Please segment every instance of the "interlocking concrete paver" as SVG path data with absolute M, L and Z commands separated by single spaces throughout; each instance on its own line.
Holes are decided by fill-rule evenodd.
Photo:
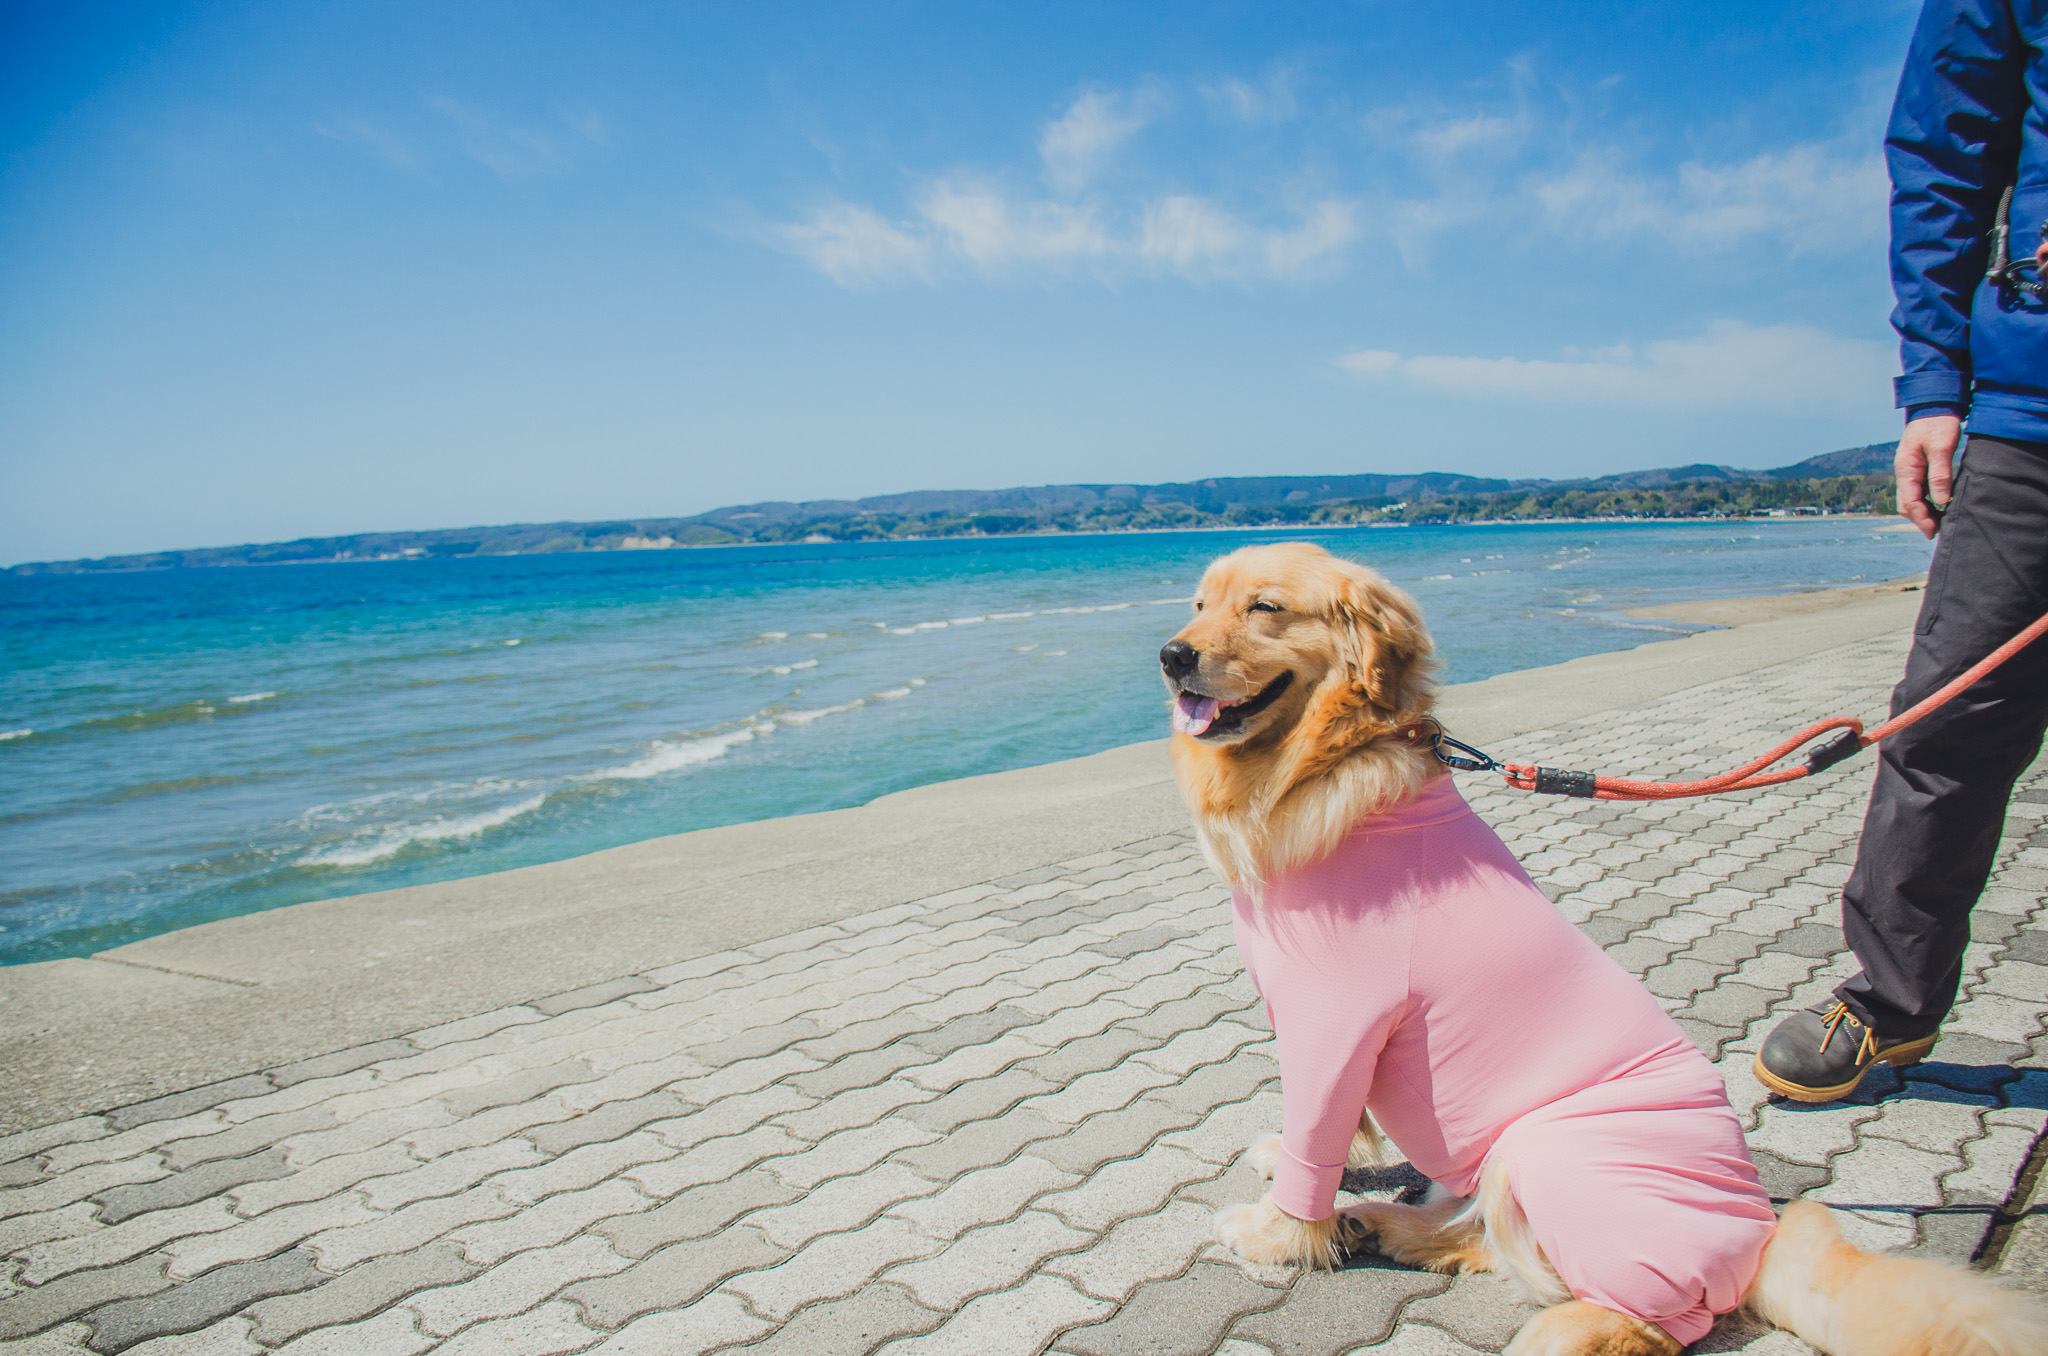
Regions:
M 738 1218 L 760 1208 L 783 1204 L 798 1198 L 802 1192 L 761 1169 L 750 1169 L 726 1180 L 686 1190 L 649 1211 L 602 1222 L 595 1231 L 609 1238 L 619 1251 L 638 1258 L 679 1240 L 695 1239 L 716 1233 Z
M 652 1195 L 664 1198 L 694 1187 L 727 1180 L 739 1172 L 771 1158 L 804 1151 L 809 1145 L 776 1125 L 766 1125 L 737 1134 L 706 1140 L 680 1153 L 668 1152 L 628 1168 L 625 1175 Z M 660 1144 L 659 1137 L 642 1131 L 639 1137 Z
M 590 1351 L 589 1356 L 697 1356 L 754 1339 L 773 1328 L 775 1322 L 752 1315 L 736 1296 L 717 1291 L 690 1305 L 640 1317 Z
M 527 1206 L 559 1192 L 585 1189 L 629 1167 L 671 1159 L 675 1153 L 655 1135 L 639 1132 L 618 1140 L 585 1145 L 535 1167 L 499 1173 L 493 1180 L 509 1201 Z
M 269 1079 L 259 1074 L 252 1074 L 108 1111 L 104 1116 L 107 1125 L 118 1132 L 157 1121 L 179 1119 L 244 1098 L 262 1096 L 275 1090 Z
M 898 1150 L 928 1143 L 941 1137 L 904 1119 L 890 1117 L 866 1126 L 844 1131 L 826 1138 L 795 1153 L 767 1160 L 763 1166 L 790 1185 L 808 1189 L 830 1179 L 865 1170 Z
M 1330 1356 L 1377 1345 L 1389 1336 L 1404 1305 L 1413 1299 L 1442 1294 L 1451 1278 L 1424 1272 L 1356 1268 L 1304 1276 L 1284 1305 L 1249 1317 L 1233 1328 L 1233 1336 L 1256 1343 L 1278 1356 Z
M 196 1332 L 157 1337 L 125 1349 L 134 1356 L 266 1356 L 250 1335 L 248 1320 L 240 1317 L 229 1317 L 217 1321 Z
M 273 1181 L 293 1174 L 281 1149 L 271 1148 L 240 1159 L 219 1160 L 149 1182 L 111 1188 L 90 1198 L 99 1205 L 101 1222 L 112 1225 L 149 1212 L 172 1209 L 223 1194 L 246 1184 Z
M 376 1259 L 311 1289 L 258 1302 L 244 1311 L 255 1323 L 253 1334 L 264 1346 L 280 1345 L 314 1330 L 354 1323 L 382 1310 L 413 1293 L 466 1280 L 483 1268 L 464 1259 L 453 1245 L 437 1243 L 409 1252 Z
M 392 1174 L 404 1174 L 422 1166 L 402 1143 L 390 1143 L 357 1153 L 334 1155 L 314 1164 L 230 1188 L 227 1193 L 237 1213 L 246 1217 L 256 1216 L 280 1206 L 320 1200 L 378 1178 L 389 1179 Z M 492 1145 L 470 1152 L 475 1153 L 491 1152 Z
M 583 1325 L 573 1306 L 560 1301 L 541 1305 L 525 1314 L 487 1320 L 466 1329 L 434 1349 L 445 1356 L 556 1356 L 585 1349 L 603 1335 Z
M 671 1093 L 657 1092 L 637 1098 L 607 1103 L 589 1112 L 543 1123 L 530 1130 L 523 1130 L 521 1135 L 543 1153 L 559 1154 L 580 1146 L 620 1138 L 654 1122 L 682 1115 L 689 1107 Z
M 365 1152 L 396 1142 L 409 1135 L 454 1124 L 455 1116 L 438 1103 L 421 1102 L 366 1115 L 330 1129 L 291 1134 L 277 1142 L 294 1168 L 302 1169 L 329 1158 Z M 261 1119 L 277 1120 L 282 1116 Z M 249 1124 L 262 1123 L 253 1119 Z
M 1002 1165 L 966 1174 L 932 1194 L 920 1196 L 893 1208 L 891 1214 L 907 1219 L 933 1237 L 950 1239 L 981 1221 L 1004 1219 L 1041 1194 L 1074 1184 L 1079 1178 L 1028 1152 Z
M 1048 1264 L 1045 1270 L 1068 1277 L 1082 1292 L 1121 1303 L 1140 1284 L 1180 1274 L 1213 1239 L 1210 1209 L 1188 1201 L 1174 1201 L 1155 1213 L 1125 1219 L 1100 1235 L 1096 1245 Z
M 326 1231 L 309 1238 L 305 1244 L 315 1255 L 323 1269 L 331 1273 L 344 1271 L 368 1259 L 412 1250 L 457 1227 L 475 1221 L 512 1215 L 517 1208 L 488 1184 L 456 1195 L 427 1199 L 367 1223 Z
M 421 1291 L 405 1302 L 418 1316 L 421 1330 L 444 1337 L 482 1319 L 507 1317 L 521 1313 L 565 1287 L 570 1278 L 604 1276 L 630 1267 L 631 1260 L 612 1251 L 603 1239 L 584 1234 L 562 1244 L 520 1252 L 480 1274 L 448 1286 Z
M 1005 1162 L 1027 1145 L 1058 1135 L 1067 1130 L 1031 1112 L 1014 1110 L 1004 1115 L 971 1122 L 948 1135 L 936 1136 L 929 1142 L 899 1151 L 893 1156 L 931 1180 L 945 1182 L 969 1171 Z
M 309 1289 L 325 1279 L 304 1249 L 295 1249 L 272 1258 L 229 1264 L 182 1284 L 139 1298 L 119 1300 L 95 1310 L 87 1316 L 94 1329 L 89 1347 L 103 1353 L 120 1351 L 156 1336 L 195 1332 L 257 1300 Z
M 326 1230 L 375 1221 L 382 1217 L 365 1206 L 359 1196 L 349 1193 L 315 1202 L 277 1209 L 236 1227 L 179 1238 L 165 1244 L 164 1251 L 171 1259 L 170 1274 L 181 1281 L 229 1262 L 253 1260 L 281 1250 Z
M 276 1349 L 290 1356 L 417 1356 L 435 1344 L 436 1339 L 419 1331 L 415 1316 L 410 1309 L 395 1308 L 358 1322 L 314 1329 Z
M 602 1182 L 585 1190 L 559 1193 L 498 1220 L 465 1225 L 445 1235 L 447 1242 L 458 1245 L 469 1262 L 491 1265 L 516 1252 L 563 1242 L 587 1231 L 601 1221 L 652 1209 L 658 1201 L 637 1190 L 631 1182 L 622 1179 Z
M 778 1265 L 737 1275 L 726 1281 L 722 1288 L 744 1298 L 753 1311 L 779 1321 L 814 1302 L 846 1296 L 877 1275 L 899 1263 L 922 1258 L 946 1248 L 946 1243 L 922 1232 L 907 1221 L 886 1215 L 861 1228 L 816 1238 Z M 929 1305 L 934 1301 L 919 1291 L 919 1298 Z
M 931 1356 L 1035 1356 L 1055 1334 L 1076 1324 L 1096 1319 L 1109 1311 L 1111 1305 L 1081 1293 L 1059 1278 L 1040 1274 L 1013 1290 L 980 1296 L 968 1303 L 931 1334 L 891 1343 L 879 1350 L 905 1356 L 913 1352 Z
M 28 1289 L 0 1301 L 0 1341 L 22 1338 L 107 1305 L 160 1292 L 174 1284 L 165 1274 L 165 1258 L 146 1256 L 123 1264 L 71 1273 L 40 1287 Z
M 1013 1285 L 1027 1275 L 1047 1257 L 1082 1246 L 1091 1236 L 1043 1212 L 1028 1210 L 1011 1220 L 970 1230 L 928 1258 L 895 1267 L 886 1277 L 909 1288 L 924 1304 L 950 1311 L 972 1295 Z
M 1496 1272 L 1460 1275 L 1439 1292 L 1414 1299 L 1400 1312 L 1404 1323 L 1425 1323 L 1446 1330 L 1464 1344 L 1481 1349 L 1499 1350 L 1538 1309 L 1524 1298 L 1513 1281 Z
M 603 1278 L 578 1280 L 562 1293 L 561 1297 L 577 1304 L 591 1322 L 608 1329 L 617 1327 L 643 1315 L 687 1305 L 735 1273 L 770 1267 L 787 1257 L 790 1251 L 770 1243 L 757 1229 L 742 1225 L 707 1237 L 672 1243 Z
M 1051 1211 L 1078 1227 L 1101 1231 L 1121 1219 L 1156 1209 L 1180 1186 L 1217 1176 L 1220 1169 L 1181 1149 L 1161 1148 L 1135 1158 L 1109 1163 L 1077 1187 L 1040 1197 L 1036 1207 Z
M 755 1210 L 746 1219 L 779 1246 L 795 1248 L 819 1235 L 857 1227 L 899 1201 L 927 1195 L 937 1189 L 935 1184 L 915 1173 L 904 1164 L 890 1162 L 860 1175 L 834 1179 L 789 1203 Z
M 122 1224 L 94 1229 L 68 1238 L 23 1249 L 15 1278 L 28 1286 L 42 1286 L 59 1276 L 86 1269 L 117 1264 L 187 1236 L 232 1229 L 238 1220 L 224 1201 L 213 1200 L 186 1207 L 160 1211 L 127 1220 Z
M 133 1158 L 85 1166 L 35 1185 L 14 1189 L 0 1196 L 0 1220 L 59 1209 L 108 1190 L 134 1184 L 151 1182 L 170 1175 L 155 1153 L 147 1153 Z
M 1226 1331 L 1242 1316 L 1272 1308 L 1287 1298 L 1287 1291 L 1258 1283 L 1234 1267 L 1201 1261 L 1177 1278 L 1146 1284 L 1106 1322 L 1070 1331 L 1055 1343 L 1055 1351 L 1084 1356 L 1195 1356 L 1212 1351 Z
M 536 1163 L 543 1157 L 523 1140 L 512 1140 L 456 1152 L 404 1171 L 362 1180 L 357 1187 L 373 1208 L 388 1212 L 427 1198 L 454 1195 L 496 1174 Z
M 919 1304 L 899 1286 L 879 1281 L 846 1298 L 828 1301 L 807 1308 L 765 1340 L 747 1349 L 751 1356 L 863 1356 L 890 1338 L 929 1331 L 944 1317 Z

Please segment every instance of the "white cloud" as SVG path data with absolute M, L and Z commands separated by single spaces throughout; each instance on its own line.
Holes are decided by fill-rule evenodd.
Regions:
M 1038 146 L 1049 184 L 1064 193 L 1079 192 L 1097 177 L 1116 148 L 1150 121 L 1158 100 L 1150 90 L 1142 89 L 1126 96 L 1089 90 L 1075 99 L 1064 114 L 1042 128 Z
M 1846 339 L 1803 325 L 1752 326 L 1737 320 L 1715 321 L 1698 337 L 1622 345 L 1550 359 L 1408 356 L 1385 350 L 1360 351 L 1336 358 L 1336 366 L 1363 378 L 1465 397 L 1608 406 L 1642 406 L 1686 409 L 1755 408 L 1790 414 L 1860 414 L 1886 407 L 1895 358 L 1890 345 L 1874 341 Z
M 1534 193 L 1549 223 L 1558 230 L 1600 239 L 1652 233 L 1684 246 L 1726 248 L 1760 239 L 1775 239 L 1796 253 L 1825 252 L 1883 237 L 1887 219 L 1888 182 L 1880 154 L 1859 144 L 1807 142 L 1724 165 L 1687 161 L 1669 178 L 1625 171 L 1606 156 L 1588 156 L 1560 174 L 1534 181 Z
M 583 109 L 562 113 L 559 127 L 525 126 L 453 98 L 436 95 L 423 101 L 430 117 L 423 122 L 414 117 L 411 135 L 402 135 L 381 124 L 358 116 L 337 116 L 314 125 L 315 133 L 360 149 L 394 169 L 413 175 L 426 175 L 430 163 L 453 153 L 474 161 L 509 183 L 546 177 L 568 170 L 589 147 L 608 148 L 612 141 L 605 120 L 595 110 Z
M 938 247 L 990 272 L 1030 263 L 1065 263 L 1098 257 L 1114 252 L 1116 245 L 1100 224 L 1093 206 L 1046 201 L 1015 202 L 992 188 L 941 183 L 931 187 L 917 206 L 921 215 L 938 233 Z
M 922 193 L 913 219 L 894 221 L 866 207 L 841 203 L 819 209 L 803 222 L 771 228 L 769 239 L 847 286 L 926 281 L 958 273 L 999 279 L 1027 273 L 1164 274 L 1194 279 L 1306 276 L 1328 267 L 1359 234 L 1354 207 L 1336 199 L 1314 203 L 1293 224 L 1259 227 L 1200 196 L 1170 195 L 1140 204 L 1127 220 L 1111 218 L 1098 204 L 1016 198 L 990 185 L 941 180 Z
M 776 226 L 771 235 L 783 248 L 805 259 L 841 285 L 854 287 L 926 277 L 928 269 L 928 243 L 863 206 L 836 204 L 818 210 L 808 221 Z
M 1255 84 L 1235 77 L 1200 87 L 1200 92 L 1215 110 L 1236 121 L 1255 124 L 1284 122 L 1294 117 L 1298 111 L 1292 72 L 1281 68 Z
M 419 156 L 411 144 L 396 134 L 363 118 L 350 116 L 334 118 L 314 125 L 317 134 L 364 151 L 393 169 L 409 174 L 420 174 L 423 168 Z

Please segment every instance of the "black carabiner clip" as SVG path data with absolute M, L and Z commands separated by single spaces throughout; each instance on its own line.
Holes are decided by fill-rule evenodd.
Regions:
M 1432 749 L 1440 762 L 1456 770 L 1473 771 L 1498 771 L 1501 765 L 1487 755 L 1466 744 L 1438 731 L 1431 738 Z M 1456 751 L 1463 757 L 1445 752 L 1445 745 Z

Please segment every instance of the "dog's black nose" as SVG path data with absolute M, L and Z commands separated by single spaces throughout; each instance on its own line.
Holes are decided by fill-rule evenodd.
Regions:
M 1170 677 L 1180 678 L 1192 673 L 1199 663 L 1200 655 L 1194 647 L 1182 640 L 1174 640 L 1167 643 L 1160 652 L 1160 662 L 1163 670 Z

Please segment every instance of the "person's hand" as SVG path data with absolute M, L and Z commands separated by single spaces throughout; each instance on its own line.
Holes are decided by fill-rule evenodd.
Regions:
M 2048 274 L 2048 229 L 2044 229 L 2041 242 L 2035 256 L 2037 268 Z
M 1939 511 L 1949 504 L 1953 481 L 1953 458 L 1961 436 L 1961 418 L 1950 415 L 1934 415 L 1908 421 L 1894 457 L 1899 512 L 1928 538 L 1933 538 L 1939 530 Z

